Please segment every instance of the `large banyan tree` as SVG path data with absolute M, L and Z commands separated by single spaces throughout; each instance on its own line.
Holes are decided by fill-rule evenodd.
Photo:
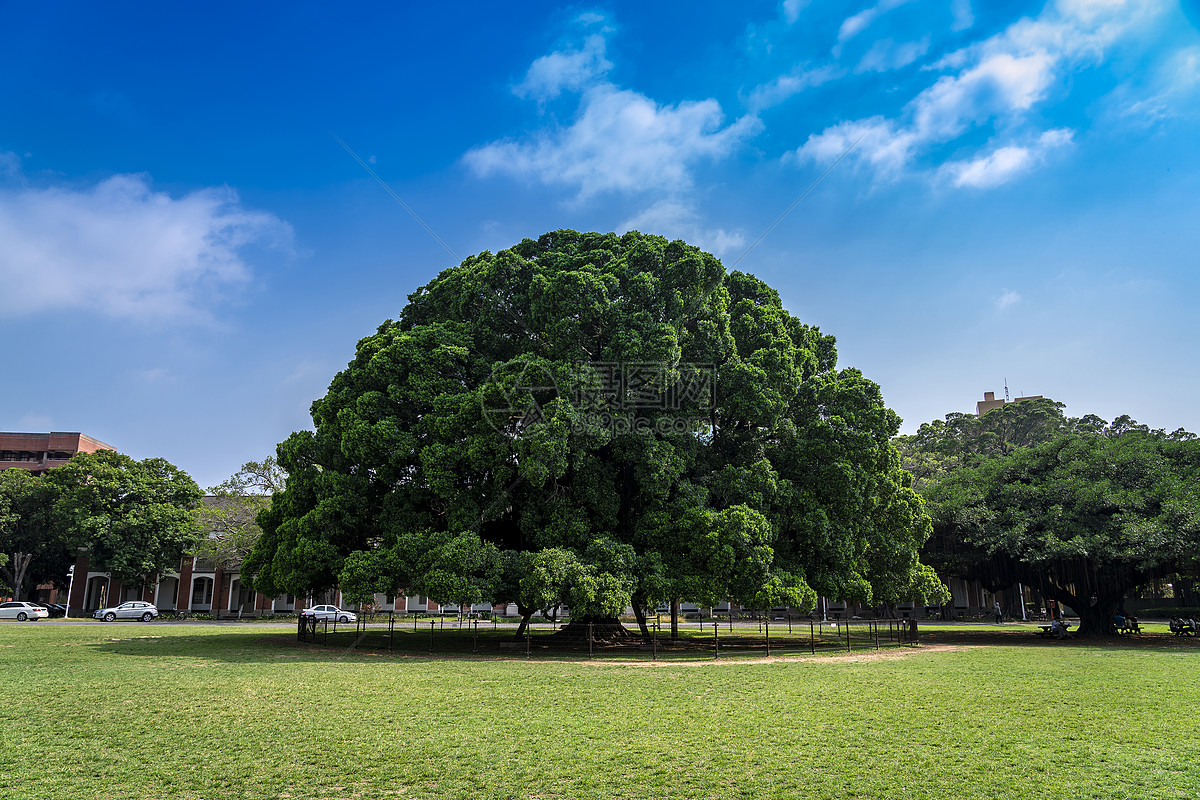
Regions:
M 878 387 L 853 369 L 836 370 L 835 339 L 787 314 L 776 292 L 749 274 L 727 272 L 716 258 L 684 243 L 633 232 L 623 235 L 556 231 L 499 252 L 474 255 L 413 293 L 400 316 L 360 342 L 354 359 L 311 408 L 316 431 L 295 433 L 277 448 L 288 484 L 259 519 L 264 533 L 244 567 L 263 593 L 296 593 L 337 585 L 354 600 L 376 592 L 422 594 L 442 603 L 516 603 L 524 615 L 566 604 L 576 620 L 612 620 L 629 604 L 638 612 L 654 603 L 686 600 L 709 604 L 728 599 L 749 607 L 812 607 L 817 594 L 861 602 L 887 603 L 944 589 L 916 559 L 931 526 L 891 443 L 900 421 L 884 404 Z
M 1192 582 L 1200 573 L 1200 441 L 1191 432 L 1152 430 L 1123 415 L 1109 424 L 1094 415 L 1067 419 L 1060 404 L 1041 399 L 1016 402 L 986 413 L 981 419 L 959 413 L 921 426 L 919 432 L 898 442 L 929 506 L 935 530 L 925 553 L 941 574 L 978 580 L 994 592 L 1020 582 L 1071 608 L 1080 616 L 1080 635 L 1115 636 L 1114 617 L 1131 591 L 1166 580 Z

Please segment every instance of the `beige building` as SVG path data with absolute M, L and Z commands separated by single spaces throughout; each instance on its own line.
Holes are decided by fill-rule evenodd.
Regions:
M 1002 407 L 1009 403 L 1014 403 L 1028 400 L 1043 399 L 1043 395 L 1019 397 L 1013 400 L 997 399 L 994 392 L 985 392 L 983 401 L 977 401 L 977 407 L 976 416 L 981 417 L 989 411 Z

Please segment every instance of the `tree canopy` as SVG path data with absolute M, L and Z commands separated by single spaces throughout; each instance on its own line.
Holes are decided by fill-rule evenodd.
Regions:
M 150 458 L 140 461 L 113 451 L 99 451 L 94 453 L 78 453 L 67 464 L 48 471 L 44 480 L 53 489 L 55 521 L 72 546 L 87 548 L 91 563 L 124 581 L 141 580 L 177 567 L 181 556 L 194 548 L 201 537 L 195 526 L 192 511 L 201 496 L 201 490 L 186 473 L 161 458 Z
M 917 435 L 899 440 L 906 459 L 919 472 L 936 531 L 927 556 L 945 573 L 980 580 L 994 590 L 1021 581 L 1079 612 L 1083 634 L 1110 634 L 1114 613 L 1129 592 L 1167 573 L 1197 574 L 1200 546 L 1200 440 L 1180 429 L 1170 434 L 1140 425 L 1125 415 L 1108 424 L 1097 417 L 1066 418 L 1061 405 L 1047 401 L 1024 401 L 993 410 L 974 422 L 952 414 L 946 422 L 923 425 Z
M 748 274 L 726 271 L 716 258 L 690 245 L 657 237 L 556 231 L 499 252 L 473 255 L 412 294 L 399 319 L 384 321 L 311 409 L 315 431 L 295 433 L 278 447 L 279 464 L 289 473 L 286 488 L 258 518 L 264 533 L 245 565 L 261 591 L 296 593 L 342 584 L 359 595 L 402 588 L 444 602 L 515 602 L 526 610 L 563 602 L 578 616 L 608 618 L 623 608 L 671 600 L 811 607 L 817 593 L 855 601 L 892 601 L 908 592 L 941 591 L 916 557 L 931 528 L 891 442 L 900 421 L 884 404 L 879 388 L 855 369 L 836 369 L 835 339 L 789 315 L 775 290 Z
M 192 554 L 225 568 L 239 566 L 252 551 L 261 533 L 257 520 L 258 513 L 269 506 L 273 494 L 283 489 L 287 476 L 272 456 L 260 462 L 252 461 L 244 463 L 239 471 L 217 486 L 212 487 L 194 511 L 196 527 L 203 535 Z
M 53 492 L 43 478 L 21 468 L 10 468 L 0 471 L 0 572 L 16 599 L 24 599 L 26 587 L 48 580 L 62 580 L 71 557 L 66 540 L 52 523 Z

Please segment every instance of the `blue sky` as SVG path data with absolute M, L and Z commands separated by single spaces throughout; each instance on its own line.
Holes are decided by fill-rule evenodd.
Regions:
M 379 4 L 333 9 L 322 4 L 5 4 L 0 40 L 0 216 L 1 430 L 82 430 L 138 458 L 162 455 L 210 487 L 310 422 L 306 409 L 382 320 L 398 315 L 409 293 L 470 253 L 499 249 L 552 229 L 641 230 L 695 243 L 778 288 L 791 312 L 838 338 L 841 361 L 877 381 L 908 430 L 952 411 L 971 411 L 984 391 L 1046 395 L 1067 403 L 1068 414 L 1130 415 L 1155 427 L 1200 429 L 1196 308 L 1200 301 L 1200 2 L 902 0 L 840 4 L 787 0 L 783 3 L 529 4 Z M 340 137 L 445 243 L 428 234 L 337 142 Z M 850 153 L 753 249 L 757 238 L 853 143 Z

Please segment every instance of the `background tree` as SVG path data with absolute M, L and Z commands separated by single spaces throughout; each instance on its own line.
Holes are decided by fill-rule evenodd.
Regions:
M 286 481 L 286 474 L 271 456 L 260 462 L 251 461 L 244 464 L 237 473 L 217 486 L 212 487 L 194 511 L 196 527 L 204 536 L 194 551 L 195 555 L 227 569 L 239 566 L 252 551 L 262 530 L 257 523 L 258 514 L 270 505 L 272 496 L 283 489 Z
M 87 548 L 92 563 L 123 581 L 148 581 L 153 575 L 177 568 L 180 557 L 194 549 L 202 536 L 196 529 L 192 512 L 201 496 L 201 490 L 187 474 L 160 457 L 138 461 L 111 450 L 77 454 L 65 465 L 49 471 L 44 479 L 55 490 L 54 523 L 60 526 L 72 546 Z
M 254 572 L 261 591 L 299 593 L 362 578 L 364 565 L 376 565 L 389 586 L 422 586 L 439 602 L 459 602 L 458 593 L 532 610 L 562 603 L 572 607 L 573 620 L 609 620 L 629 602 L 638 610 L 661 601 L 724 597 L 748 605 L 780 602 L 810 607 L 816 593 L 869 602 L 877 586 L 910 583 L 920 571 L 915 554 L 930 528 L 891 443 L 900 421 L 883 403 L 878 387 L 853 369 L 837 371 L 834 339 L 788 315 L 775 291 L 750 275 L 726 272 L 714 257 L 684 243 L 630 232 L 624 236 L 557 231 L 500 252 L 475 255 L 412 294 L 401 316 L 359 343 L 355 358 L 311 409 L 316 431 L 295 433 L 278 448 L 279 463 L 289 474 L 286 488 L 259 518 L 264 534 L 243 568 Z M 455 542 L 462 557 L 430 558 Z
M 0 561 L 0 573 L 11 589 L 14 599 L 25 599 L 27 588 L 48 579 L 61 580 L 71 559 L 71 554 L 61 533 L 52 523 L 53 494 L 52 487 L 42 478 L 24 469 L 17 468 L 0 471 L 0 552 L 4 553 Z
M 953 465 L 928 478 L 923 489 L 936 530 L 927 557 L 945 573 L 981 581 L 993 591 L 1021 582 L 1072 608 L 1081 618 L 1081 635 L 1111 635 L 1113 615 L 1129 592 L 1171 572 L 1194 576 L 1200 551 L 1200 442 L 1182 430 L 1168 435 L 1122 417 L 1107 425 L 1093 416 L 1076 419 L 1063 418 L 1061 405 L 1023 401 L 985 414 L 972 437 L 959 434 L 927 435 L 941 426 L 931 426 L 916 451 L 947 453 L 946 438 L 954 441 Z M 991 435 L 997 428 L 989 418 L 1001 411 L 1006 426 L 1029 433 L 1000 447 Z M 901 446 L 910 454 L 911 441 Z

